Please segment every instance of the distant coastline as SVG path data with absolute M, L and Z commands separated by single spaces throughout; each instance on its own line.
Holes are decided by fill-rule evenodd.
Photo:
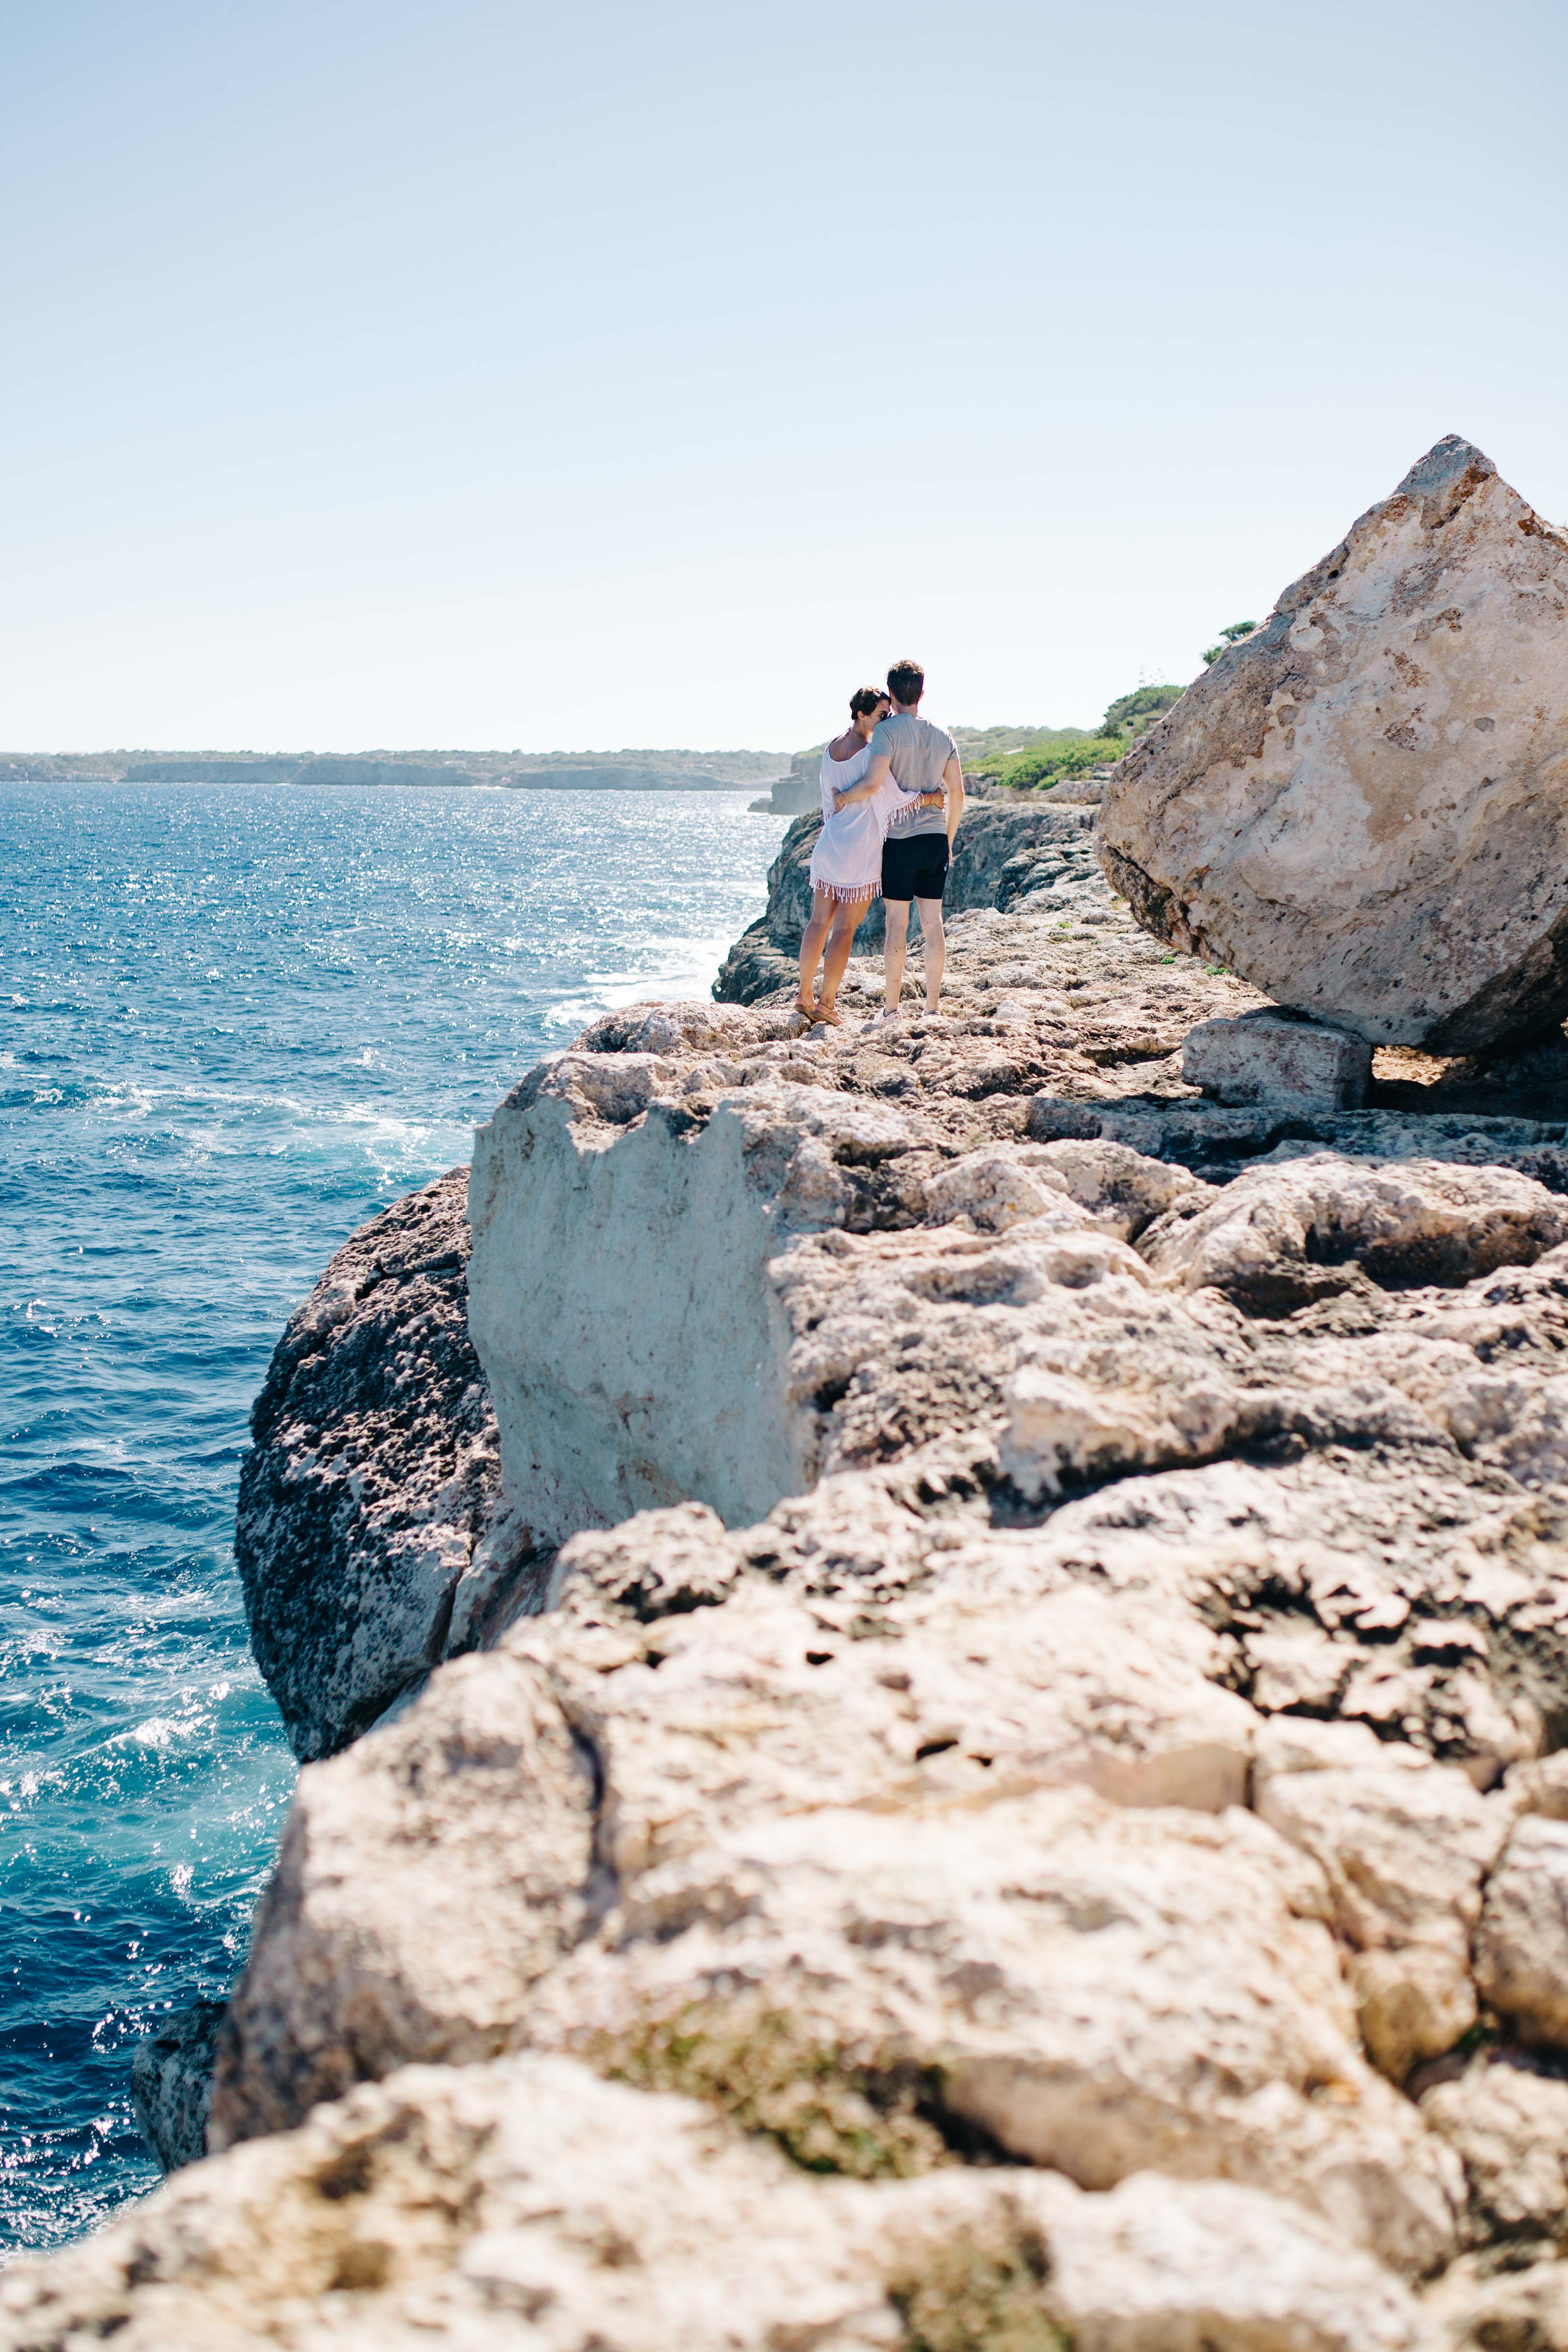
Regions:
M 122 749 L 88 753 L 0 753 L 0 781 L 214 784 L 250 783 L 311 787 L 497 788 L 547 791 L 747 793 L 751 810 L 792 816 L 818 807 L 821 743 L 802 751 L 626 748 L 617 751 L 553 751 L 376 749 L 355 754 L 251 751 Z M 1114 760 L 1181 694 L 1179 686 L 1143 686 L 1112 704 L 1097 732 L 1076 727 L 1001 726 L 953 728 L 971 788 L 1043 786 L 1087 774 Z
M 164 751 L 142 749 L 86 753 L 0 753 L 0 782 L 70 781 L 137 783 L 266 783 L 318 786 L 452 788 L 498 786 L 513 789 L 608 791 L 756 791 L 789 772 L 789 753 L 742 750 L 717 752 L 641 748 L 611 752 L 447 751 L 377 750 L 356 755 L 318 755 L 312 752 L 255 753 L 219 750 Z

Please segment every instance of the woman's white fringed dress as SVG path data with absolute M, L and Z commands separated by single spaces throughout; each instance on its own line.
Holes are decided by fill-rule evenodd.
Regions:
M 833 793 L 850 789 L 863 779 L 872 758 L 868 744 L 845 763 L 833 761 L 830 750 L 824 750 L 820 773 L 824 824 L 809 864 L 811 884 L 841 903 L 867 901 L 881 895 L 882 849 L 891 807 L 903 796 L 890 780 L 869 800 L 835 813 Z

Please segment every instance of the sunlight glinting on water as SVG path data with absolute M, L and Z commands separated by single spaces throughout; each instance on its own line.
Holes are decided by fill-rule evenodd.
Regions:
M 559 1049 L 595 1012 L 644 996 L 705 995 L 725 947 L 758 911 L 782 821 L 747 812 L 744 796 L 0 783 L 0 2249 L 47 2245 L 78 2233 L 157 2179 L 129 2109 L 130 2050 L 166 2010 L 222 1990 L 242 1958 L 249 1912 L 272 1855 L 295 1769 L 247 1649 L 231 1548 L 235 1489 L 248 1411 L 281 1325 L 339 1244 L 378 1206 L 468 1156 L 472 1127 L 539 1054 Z

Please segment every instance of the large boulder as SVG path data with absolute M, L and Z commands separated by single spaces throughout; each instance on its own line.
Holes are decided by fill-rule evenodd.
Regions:
M 1561 1021 L 1568 1008 L 1568 539 L 1538 517 L 1471 444 L 1445 438 L 1313 569 L 1285 591 L 1264 626 L 1224 654 L 1123 762 L 1104 791 L 1102 861 L 1143 924 L 1162 939 L 1228 967 L 1287 1005 L 1352 1029 L 1370 1041 L 1463 1055 Z

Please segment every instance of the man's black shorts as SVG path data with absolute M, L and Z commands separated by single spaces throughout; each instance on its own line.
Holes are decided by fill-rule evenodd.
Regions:
M 904 836 L 890 832 L 883 845 L 882 884 L 884 899 L 907 901 L 913 898 L 941 900 L 949 864 L 949 843 L 946 833 L 923 833 Z

